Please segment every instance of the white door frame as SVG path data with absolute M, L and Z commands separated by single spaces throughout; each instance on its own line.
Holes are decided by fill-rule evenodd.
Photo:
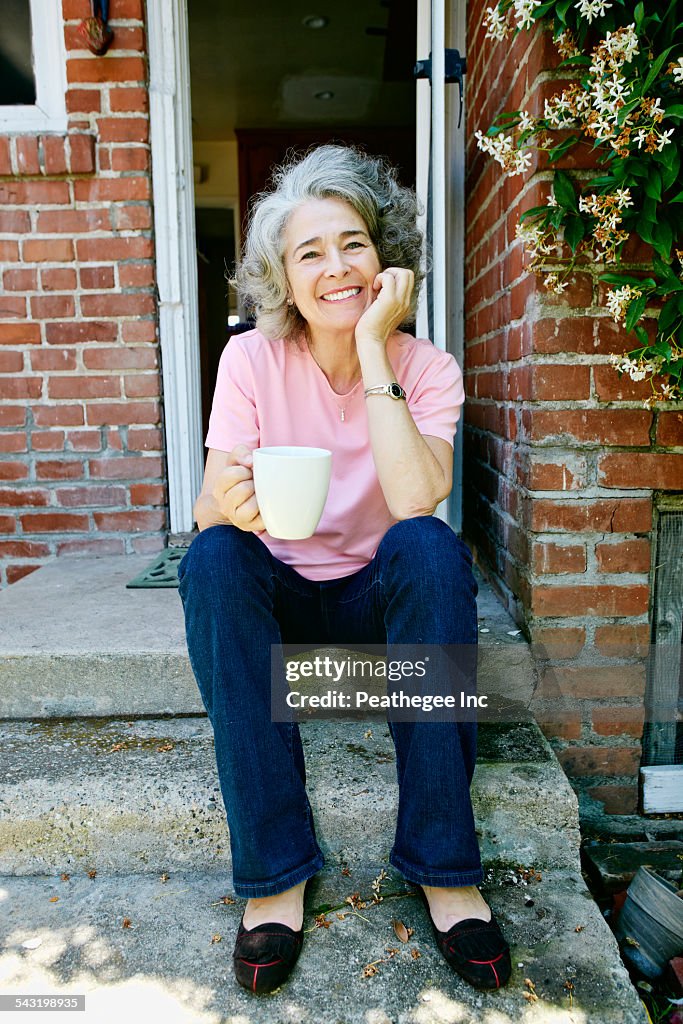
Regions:
M 194 524 L 192 508 L 201 486 L 204 460 L 202 430 L 198 308 L 187 0 L 147 0 L 150 77 L 150 110 L 157 280 L 171 532 L 189 532 Z M 435 88 L 425 81 L 417 84 L 417 189 L 426 211 L 429 163 L 424 158 L 430 152 L 432 170 L 434 265 L 442 274 L 434 286 L 434 345 L 451 352 L 462 367 L 464 351 L 464 127 L 456 131 L 454 119 L 458 97 L 444 87 L 444 46 L 456 46 L 465 52 L 465 5 L 455 0 L 418 0 L 418 34 L 419 58 L 427 57 L 433 38 L 438 50 L 433 56 Z M 462 526 L 462 420 L 456 434 L 453 493 L 438 511 L 458 531 Z M 425 301 L 418 312 L 418 335 L 427 336 Z M 449 39 L 446 32 L 449 19 L 455 39 Z
M 156 259 L 163 396 L 171 533 L 191 531 L 194 524 L 193 505 L 201 487 L 204 460 L 203 453 L 198 305 L 191 120 L 189 48 L 186 0 L 147 0 L 147 26 L 150 75 L 150 116 Z

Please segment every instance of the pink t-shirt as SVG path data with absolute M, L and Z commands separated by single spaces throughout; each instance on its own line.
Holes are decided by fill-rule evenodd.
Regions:
M 332 451 L 332 474 L 328 499 L 316 533 L 310 538 L 295 541 L 275 539 L 265 532 L 259 535 L 274 555 L 312 581 L 341 578 L 359 570 L 372 559 L 384 534 L 396 521 L 389 511 L 379 483 L 369 440 L 366 401 L 391 399 L 365 399 L 362 382 L 346 395 L 337 395 L 306 347 L 291 341 L 268 341 L 257 329 L 232 337 L 221 357 L 206 444 L 209 448 L 227 452 L 242 443 L 250 449 L 274 445 L 297 445 L 327 448 Z M 387 354 L 397 380 L 406 391 L 408 407 L 420 433 L 441 438 L 452 444 L 464 397 L 462 374 L 453 356 L 435 348 L 431 342 L 398 331 L 387 342 Z

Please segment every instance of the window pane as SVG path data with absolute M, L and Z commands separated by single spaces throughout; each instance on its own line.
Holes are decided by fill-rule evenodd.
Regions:
M 36 104 L 35 82 L 32 65 L 31 23 L 30 0 L 2 0 L 0 15 L 1 19 L 0 36 L 0 105 Z

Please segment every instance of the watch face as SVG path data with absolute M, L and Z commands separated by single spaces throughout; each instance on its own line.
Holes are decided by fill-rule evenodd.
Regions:
M 397 383 L 393 383 L 389 385 L 390 393 L 394 399 L 398 399 L 404 397 L 405 393 L 401 386 Z

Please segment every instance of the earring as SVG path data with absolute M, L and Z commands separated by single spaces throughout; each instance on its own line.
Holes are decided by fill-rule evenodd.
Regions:
M 292 306 L 293 304 L 293 300 L 292 298 L 288 298 L 287 301 L 287 305 Z

